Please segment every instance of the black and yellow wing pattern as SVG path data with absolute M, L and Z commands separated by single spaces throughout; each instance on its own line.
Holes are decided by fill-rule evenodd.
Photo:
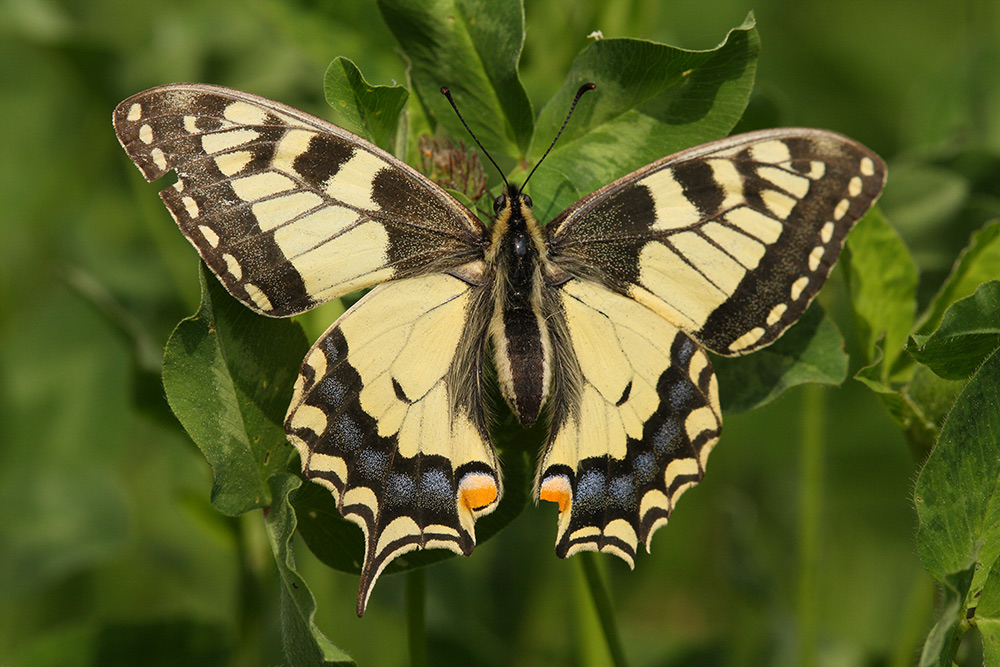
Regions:
M 802 315 L 830 273 L 850 229 L 882 192 L 886 166 L 876 154 L 850 139 L 829 131 L 789 128 L 740 135 L 699 146 L 665 158 L 624 177 L 577 202 L 545 228 L 549 259 L 576 277 L 559 288 L 571 350 L 576 356 L 578 398 L 556 394 L 549 443 L 539 467 L 537 494 L 561 506 L 557 546 L 560 556 L 587 549 L 612 552 L 632 564 L 638 542 L 648 545 L 653 532 L 666 522 L 680 494 L 703 478 L 707 456 L 720 435 L 721 419 L 716 380 L 703 346 L 723 356 L 741 355 L 771 343 Z
M 556 551 L 563 558 L 584 549 L 613 553 L 633 565 L 636 552 L 669 518 L 680 495 L 703 478 L 706 461 L 722 430 L 717 382 L 705 348 L 724 355 L 742 354 L 767 345 L 799 318 L 829 275 L 849 230 L 880 195 L 886 168 L 876 154 L 846 137 L 822 130 L 782 129 L 738 135 L 665 157 L 583 198 L 543 228 L 532 216 L 530 198 L 511 185 L 494 201 L 495 218 L 489 229 L 442 188 L 381 149 L 329 123 L 273 101 L 226 88 L 197 84 L 174 84 L 148 90 L 120 103 L 113 117 L 120 142 L 149 181 L 175 170 L 179 180 L 160 194 L 179 227 L 229 292 L 258 313 L 289 316 L 356 290 L 374 286 L 314 344 L 302 366 L 284 426 L 306 477 L 330 489 L 343 516 L 360 525 L 366 544 L 357 609 L 362 614 L 374 583 L 390 560 L 413 549 L 442 548 L 468 555 L 475 546 L 475 520 L 496 508 L 503 493 L 499 465 L 489 437 L 484 368 L 491 357 L 503 395 L 522 422 L 531 424 L 543 405 L 550 432 L 536 474 L 535 497 L 559 504 Z

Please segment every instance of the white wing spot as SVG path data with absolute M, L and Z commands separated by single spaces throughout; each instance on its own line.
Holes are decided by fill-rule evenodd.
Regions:
M 186 131 L 192 134 L 198 133 L 199 131 L 197 127 L 197 118 L 192 115 L 186 115 L 183 119 L 183 125 Z
M 798 198 L 804 198 L 810 189 L 810 182 L 808 178 L 778 167 L 768 166 L 762 166 L 757 169 L 757 175 L 762 178 L 772 183 L 777 187 Z
M 232 122 L 243 125 L 258 125 L 263 124 L 267 117 L 266 111 L 259 107 L 241 101 L 237 101 L 227 106 L 224 112 L 224 117 Z
M 251 283 L 246 283 L 244 287 L 251 299 L 260 310 L 265 311 L 269 311 L 273 309 L 272 304 L 264 293 L 255 285 Z
M 352 158 L 342 165 L 340 169 L 329 178 L 324 187 L 326 193 L 335 199 L 357 208 L 372 211 L 380 210 L 379 204 L 372 199 L 373 189 L 373 183 L 378 172 L 387 166 L 385 162 L 374 155 L 363 150 L 356 150 Z
M 234 256 L 230 254 L 224 254 L 221 258 L 226 262 L 229 273 L 233 275 L 236 280 L 242 280 L 242 269 Z
M 865 176 L 870 176 L 874 175 L 875 171 L 875 167 L 874 163 L 872 159 L 868 157 L 863 157 L 860 163 L 860 172 Z
M 727 213 L 725 218 L 727 222 L 740 228 L 743 232 L 756 238 L 766 244 L 771 244 L 777 241 L 783 229 L 781 223 L 766 215 L 747 206 L 742 206 Z
M 140 103 L 134 103 L 130 106 L 127 118 L 128 122 L 135 122 L 141 119 L 142 115 L 142 109 Z
M 150 144 L 153 140 L 153 132 L 151 126 L 147 124 L 143 124 L 140 128 L 139 135 L 140 140 L 146 144 Z
M 772 326 L 778 322 L 786 311 L 787 309 L 787 305 L 782 303 L 774 306 L 766 318 L 766 322 L 768 326 Z
M 250 202 L 259 200 L 294 188 L 295 184 L 291 179 L 276 172 L 262 172 L 231 181 L 231 186 L 238 197 L 244 201 Z
M 829 243 L 832 237 L 834 231 L 835 223 L 827 221 L 824 225 L 821 230 L 821 238 L 824 244 Z
M 837 205 L 834 211 L 834 219 L 839 221 L 845 216 L 850 206 L 850 203 L 848 199 L 844 198 Z
M 191 196 L 187 196 L 181 199 L 190 218 L 196 218 L 199 214 L 199 208 L 197 203 Z
M 774 216 L 783 220 L 789 216 L 792 210 L 798 202 L 798 200 L 783 193 L 775 190 L 765 189 L 760 192 L 761 199 Z
M 657 230 L 666 230 L 686 227 L 698 222 L 702 217 L 696 206 L 690 202 L 683 192 L 682 185 L 674 178 L 671 169 L 663 169 L 642 179 L 639 183 L 647 188 L 654 202 L 655 221 L 652 227 Z
M 172 187 L 178 192 L 182 192 L 184 188 L 184 183 L 182 180 L 178 180 L 178 181 L 174 183 Z
M 161 170 L 166 171 L 168 167 L 165 155 L 160 148 L 155 148 L 150 152 L 150 156 L 157 167 Z
M 218 169 L 226 176 L 232 176 L 243 170 L 253 157 L 251 151 L 235 151 L 237 152 L 226 153 L 215 158 L 215 162 Z
M 790 292 L 791 299 L 794 301 L 798 299 L 809 282 L 809 277 L 805 276 L 801 277 L 792 284 Z
M 778 140 L 771 140 L 755 144 L 751 146 L 751 155 L 753 159 L 759 162 L 775 164 L 790 161 L 791 157 L 790 150 L 785 142 Z
M 817 245 L 811 252 L 808 259 L 809 265 L 811 271 L 817 271 L 825 251 L 824 245 Z
M 818 180 L 824 176 L 826 169 L 826 165 L 824 162 L 816 160 L 810 162 L 810 169 L 806 174 L 807 177 L 814 180 Z
M 739 351 L 751 346 L 761 339 L 765 332 L 765 329 L 761 327 L 756 327 L 749 331 L 730 344 L 729 349 L 732 351 Z
M 215 154 L 250 142 L 256 139 L 260 136 L 258 132 L 250 129 L 238 129 L 201 135 L 202 149 L 209 154 Z
M 212 248 L 217 248 L 219 241 L 219 236 L 209 227 L 204 225 L 200 225 L 199 230 Z
M 850 179 L 848 187 L 848 192 L 851 197 L 856 197 L 861 193 L 862 189 L 862 181 L 859 176 L 855 176 Z

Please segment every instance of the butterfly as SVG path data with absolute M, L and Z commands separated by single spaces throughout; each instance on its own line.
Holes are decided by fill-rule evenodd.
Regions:
M 475 546 L 475 522 L 496 508 L 503 492 L 500 468 L 488 428 L 489 363 L 504 398 L 523 425 L 549 421 L 534 483 L 535 498 L 558 504 L 556 552 L 562 558 L 586 549 L 612 553 L 633 566 L 636 550 L 666 523 L 682 493 L 699 482 L 722 427 L 717 382 L 706 349 L 725 356 L 742 355 L 772 343 L 801 316 L 827 278 L 854 223 L 874 204 L 885 182 L 885 164 L 874 152 L 847 137 L 825 130 L 789 128 L 739 134 L 666 156 L 591 193 L 542 226 L 523 187 L 508 183 L 493 203 L 494 217 L 488 226 L 436 183 L 382 149 L 328 122 L 269 99 L 210 84 L 171 84 L 141 92 L 118 105 L 113 121 L 122 146 L 149 182 L 175 170 L 179 180 L 159 194 L 182 231 L 227 290 L 250 309 L 273 318 L 291 316 L 338 297 L 373 286 L 316 341 L 302 363 L 284 425 L 305 477 L 331 490 L 341 514 L 361 527 L 366 543 L 356 611 L 362 615 L 374 584 L 389 561 L 411 550 L 439 548 L 469 555 Z

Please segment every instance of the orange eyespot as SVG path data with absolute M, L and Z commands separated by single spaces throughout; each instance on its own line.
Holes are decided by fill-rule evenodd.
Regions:
M 464 507 L 473 512 L 481 510 L 494 502 L 497 498 L 498 492 L 496 484 L 492 476 L 482 473 L 471 473 L 464 476 L 460 482 L 458 493 L 459 501 Z
M 539 496 L 541 500 L 557 503 L 560 513 L 563 512 L 570 507 L 572 500 L 572 489 L 568 478 L 564 475 L 550 476 L 542 483 L 540 490 Z

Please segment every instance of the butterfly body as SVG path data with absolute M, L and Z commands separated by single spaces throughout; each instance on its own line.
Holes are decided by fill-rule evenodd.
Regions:
M 185 236 L 232 295 L 260 314 L 285 317 L 356 290 L 373 287 L 318 339 L 302 363 L 284 425 L 306 477 L 330 490 L 342 515 L 360 526 L 366 542 L 358 601 L 360 615 L 380 573 L 396 557 L 413 549 L 442 548 L 468 555 L 475 547 L 475 521 L 497 507 L 503 494 L 499 462 L 491 444 L 485 396 L 490 349 L 501 393 L 525 426 L 545 415 L 549 431 L 535 473 L 535 497 L 559 505 L 555 552 L 564 557 L 585 549 L 613 553 L 632 566 L 640 542 L 648 548 L 653 533 L 668 521 L 681 494 L 701 480 L 722 424 L 717 382 L 706 349 L 732 357 L 770 344 L 800 317 L 826 280 L 849 230 L 881 193 L 886 167 L 875 153 L 839 133 L 790 127 L 733 136 L 664 157 L 586 196 L 544 226 L 533 217 L 530 197 L 510 186 L 497 199 L 489 227 L 431 180 L 360 137 L 286 105 L 238 91 L 200 84 L 174 84 L 147 90 L 120 103 L 113 116 L 120 143 L 149 181 L 175 170 L 180 179 L 160 194 Z

